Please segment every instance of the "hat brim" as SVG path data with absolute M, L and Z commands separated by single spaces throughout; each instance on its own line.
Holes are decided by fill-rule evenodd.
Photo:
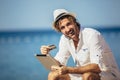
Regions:
M 63 14 L 57 17 L 54 22 L 55 23 L 61 18 L 68 15 L 71 16 L 75 17 L 75 15 L 71 13 L 63 13 Z

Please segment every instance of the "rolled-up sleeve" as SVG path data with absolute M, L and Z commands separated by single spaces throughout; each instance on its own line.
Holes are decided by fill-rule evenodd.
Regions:
M 68 50 L 67 43 L 67 39 L 66 41 L 65 36 L 62 36 L 59 43 L 59 50 L 56 55 L 55 58 L 55 59 L 61 63 L 62 65 L 66 65 L 67 62 L 70 56 L 70 54 Z
M 103 38 L 100 33 L 96 31 L 97 32 L 94 32 L 90 38 L 89 42 L 90 40 L 89 44 L 90 42 L 89 46 L 90 44 L 90 59 L 91 63 L 95 63 L 98 64 L 101 70 L 102 71 L 106 71 L 107 69 L 104 57 L 103 56 L 104 52 L 105 54 L 105 48 L 106 50 L 105 46 L 105 42 Z

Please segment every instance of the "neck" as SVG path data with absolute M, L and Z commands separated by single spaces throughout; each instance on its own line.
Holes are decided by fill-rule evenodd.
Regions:
M 75 38 L 73 40 L 75 48 L 77 49 L 77 47 L 79 40 L 79 31 L 81 30 L 78 30 L 78 33 L 77 33 Z
M 79 43 L 79 38 L 75 38 L 77 39 L 73 40 L 75 48 L 76 49 L 77 49 L 78 41 Z

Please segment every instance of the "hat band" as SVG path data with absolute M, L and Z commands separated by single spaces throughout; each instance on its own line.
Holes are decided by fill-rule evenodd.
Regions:
M 55 21 L 56 21 L 61 17 L 63 17 L 61 16 L 67 13 L 61 13 L 61 14 L 57 16 Z

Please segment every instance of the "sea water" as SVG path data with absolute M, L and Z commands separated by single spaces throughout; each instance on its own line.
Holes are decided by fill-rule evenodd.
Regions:
M 37 31 L 16 31 L 0 32 L 0 80 L 47 80 L 47 76 L 49 71 L 45 69 L 43 65 L 37 60 L 34 55 L 36 54 L 40 54 L 40 46 L 43 45 L 48 45 L 53 44 L 57 46 L 57 48 L 53 50 L 50 52 L 52 56 L 56 56 L 55 55 L 58 50 L 59 39 L 60 39 L 61 34 L 56 32 L 52 30 L 41 30 Z M 112 28 L 113 29 L 97 29 L 101 32 L 108 44 L 112 50 L 114 54 L 116 60 L 119 67 L 120 69 L 120 61 L 119 63 L 120 55 L 120 46 L 119 48 L 120 42 L 120 29 L 116 29 Z M 70 60 L 68 62 L 68 66 L 74 66 L 74 64 L 72 58 L 70 58 Z

